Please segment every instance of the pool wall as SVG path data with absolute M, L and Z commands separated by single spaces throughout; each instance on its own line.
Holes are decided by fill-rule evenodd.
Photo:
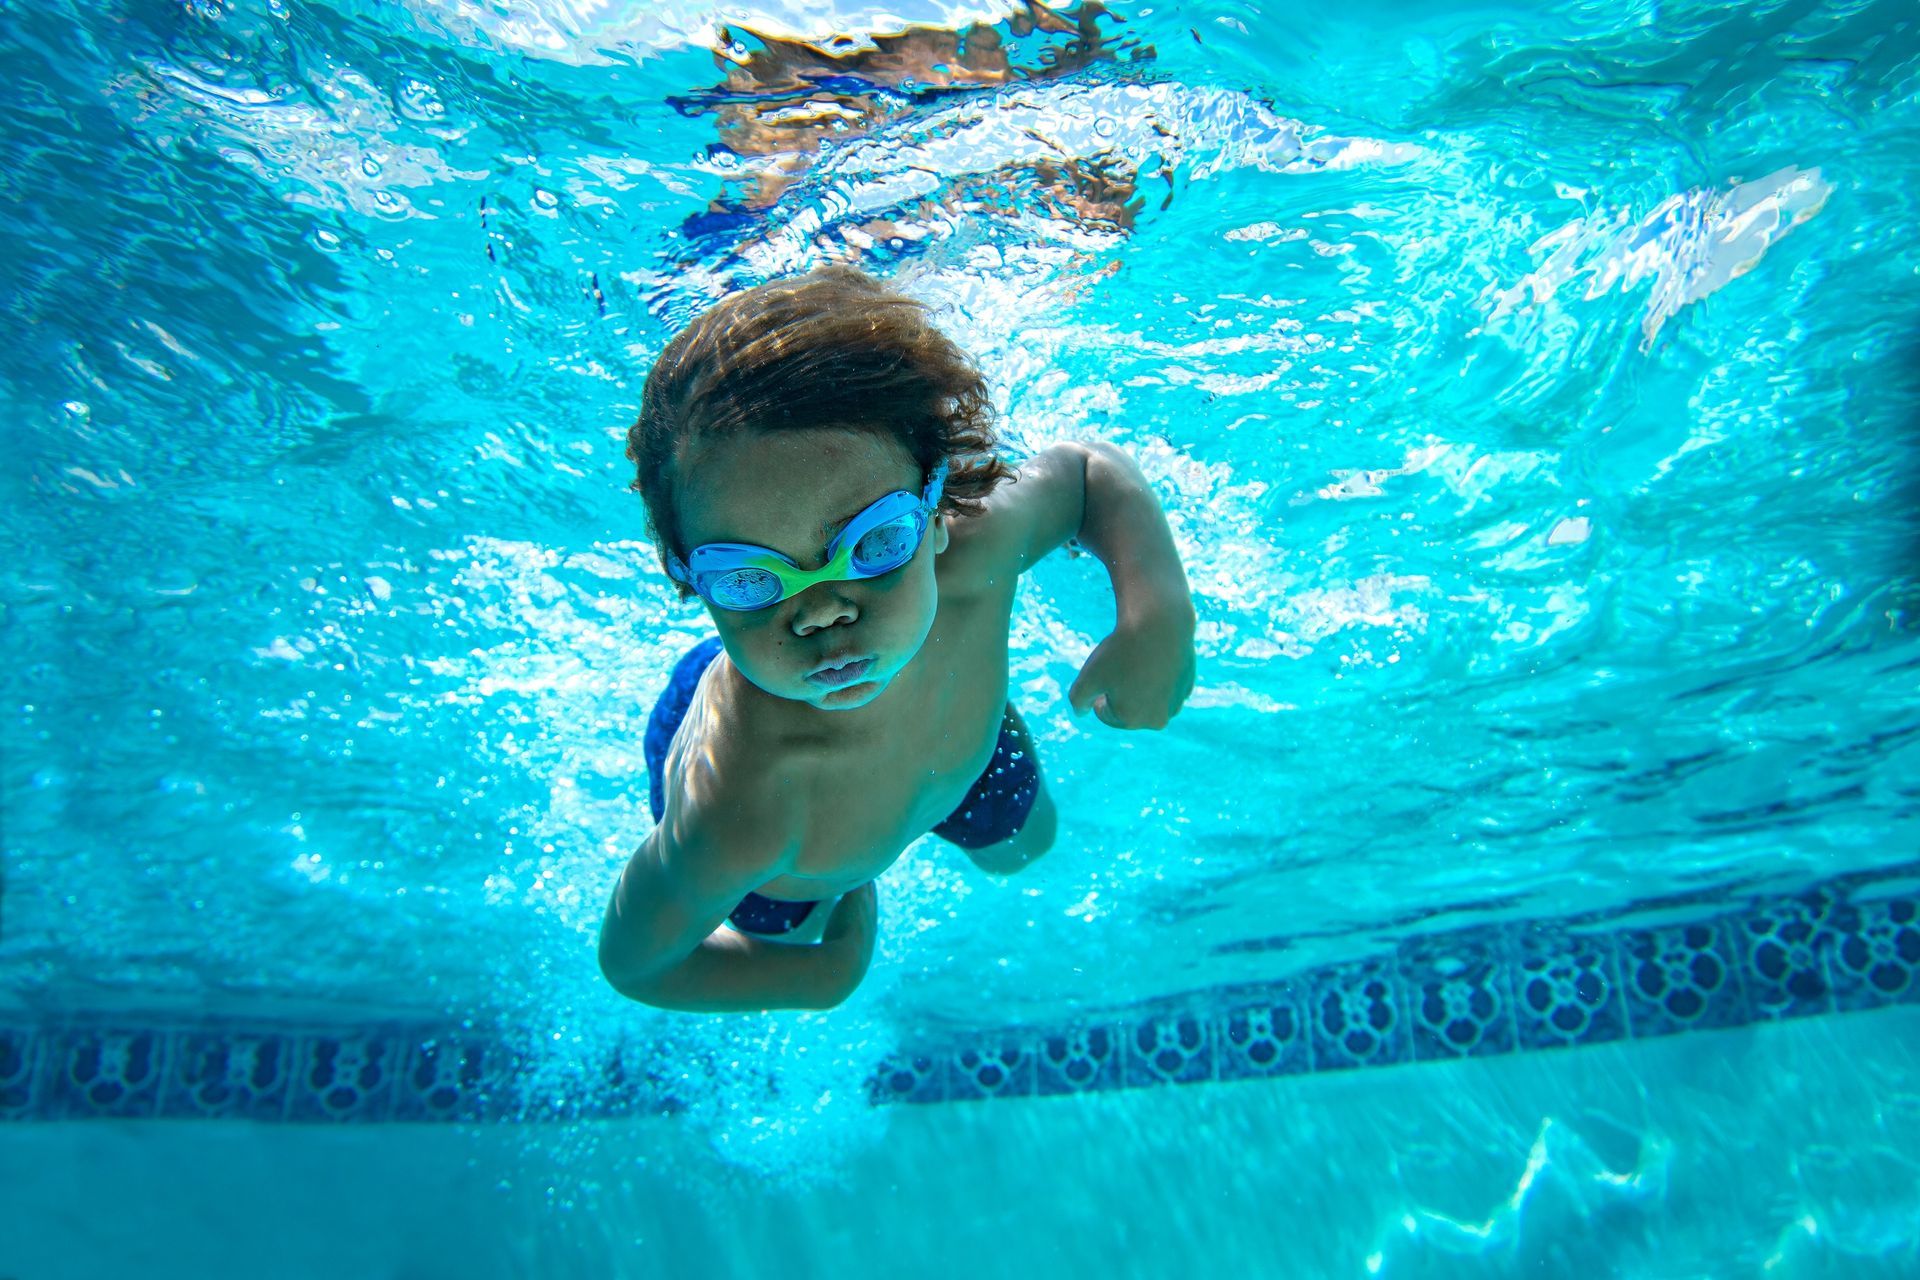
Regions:
M 874 1104 L 952 1102 L 1255 1079 L 1574 1048 L 1920 1003 L 1920 861 L 1828 881 L 1796 894 L 1755 897 L 1733 910 L 1654 924 L 1686 910 L 1684 902 L 1642 907 L 1611 926 L 1581 918 L 1481 926 L 1419 936 L 1389 952 L 1260 984 L 1215 988 L 1050 1026 L 988 1027 L 907 1045 L 875 1064 L 864 1085 Z M 640 1040 L 625 1040 L 583 1066 L 560 1095 L 538 1038 L 452 1023 L 393 1020 L 350 1025 L 76 1012 L 0 1015 L 0 1119 L 22 1121 L 151 1118 L 327 1123 L 523 1120 L 671 1114 L 689 1105 L 674 1080 L 684 1078 Z

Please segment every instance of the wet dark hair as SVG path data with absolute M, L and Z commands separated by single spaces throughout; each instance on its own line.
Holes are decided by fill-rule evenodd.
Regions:
M 677 477 L 708 445 L 743 433 L 833 428 L 869 432 L 899 441 L 925 473 L 945 459 L 950 467 L 939 509 L 942 514 L 978 515 L 988 494 L 1014 471 L 998 457 L 993 408 L 984 378 L 967 354 L 934 327 L 925 306 L 850 266 L 836 265 L 731 295 L 711 307 L 672 339 L 647 375 L 639 418 L 628 431 L 626 455 L 637 467 L 631 489 L 643 495 L 650 529 L 664 569 L 669 552 L 685 557 L 674 498 Z M 693 593 L 678 583 L 682 599 Z

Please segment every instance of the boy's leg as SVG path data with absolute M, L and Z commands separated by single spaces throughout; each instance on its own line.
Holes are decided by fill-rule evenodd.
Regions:
M 983 870 L 996 875 L 1011 875 L 1049 850 L 1056 834 L 1057 816 L 1051 798 L 1043 783 L 1039 781 L 1033 805 L 1020 831 L 1008 839 L 983 848 L 964 850 L 969 858 Z
M 1057 830 L 1057 815 L 1039 768 L 1030 733 L 1018 711 L 1009 703 L 1005 715 L 1006 726 L 1011 729 L 1015 746 L 1025 758 L 1023 763 L 1031 769 L 1031 781 L 1035 792 L 1032 803 L 1018 831 L 998 842 L 975 848 L 962 847 L 972 861 L 983 870 L 1000 875 L 1012 874 L 1045 853 L 1052 845 Z

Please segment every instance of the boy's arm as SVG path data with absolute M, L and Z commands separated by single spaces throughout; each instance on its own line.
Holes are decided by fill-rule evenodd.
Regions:
M 1194 686 L 1196 615 L 1186 579 L 1165 515 L 1141 471 L 1124 449 L 1102 442 L 1064 442 L 1053 445 L 1022 466 L 1017 482 L 997 489 L 990 500 L 989 520 L 999 523 L 986 538 L 1023 573 L 1052 550 L 1075 538 L 1107 567 L 1116 597 L 1115 629 L 1091 654 L 1068 696 L 1077 713 L 1092 709 L 1104 723 L 1123 728 L 1161 728 L 1177 712 Z
M 613 986 L 630 998 L 659 1008 L 693 1012 L 742 1012 L 781 1009 L 831 1009 L 845 1000 L 863 979 L 870 960 L 874 935 L 873 885 L 869 884 L 838 903 L 820 944 L 800 945 L 764 941 L 718 926 L 682 961 L 645 983 L 624 984 L 602 965 Z M 857 896 L 869 898 L 863 913 Z
M 603 974 L 624 996 L 659 1007 L 694 1012 L 723 1012 L 794 1008 L 825 1009 L 841 1003 L 862 980 L 870 960 L 877 916 L 872 886 L 848 895 L 836 906 L 821 943 L 808 945 L 765 942 L 720 926 L 744 895 L 773 876 L 776 859 L 753 856 L 753 849 L 767 845 L 766 833 L 787 830 L 783 814 L 748 811 L 736 805 L 725 819 L 700 821 L 690 814 L 671 812 L 636 851 L 615 887 L 600 936 L 599 959 Z

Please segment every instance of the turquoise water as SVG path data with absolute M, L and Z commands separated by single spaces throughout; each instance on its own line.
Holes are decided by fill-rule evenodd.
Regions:
M 0 473 L 0 623 L 6 873 L 0 985 L 25 1010 L 164 1009 L 291 1015 L 416 1011 L 531 1029 L 561 1090 L 609 1038 L 636 1033 L 703 1062 L 685 1176 L 731 1169 L 799 1188 L 859 1166 L 900 1122 L 865 1110 L 857 1085 L 880 1052 L 927 1029 L 1049 1021 L 1369 954 L 1433 929 L 1544 918 L 1664 919 L 1911 858 L 1920 775 L 1914 456 L 1920 425 L 1920 17 L 1901 3 L 1516 7 L 1354 5 L 1319 14 L 1160 4 L 1085 16 L 1100 45 L 981 12 L 1005 52 L 1009 82 L 941 87 L 858 61 L 862 32 L 900 30 L 866 9 L 819 21 L 811 84 L 766 71 L 776 9 L 413 4 L 144 4 L 4 9 L 8 339 L 0 358 L 10 466 Z M 882 935 L 867 986 L 834 1014 L 696 1021 L 619 1002 L 592 964 L 604 893 L 647 822 L 640 730 L 674 657 L 708 628 L 657 573 L 621 451 L 647 365 L 673 330 L 723 292 L 830 260 L 853 260 L 927 302 L 997 387 L 1010 454 L 1092 437 L 1129 447 L 1166 504 L 1201 613 L 1199 687 L 1169 732 L 1123 736 L 1071 717 L 1063 692 L 1112 613 L 1094 562 L 1051 559 L 1030 576 L 1012 631 L 1014 684 L 1063 816 L 1057 850 L 1021 878 L 992 883 L 928 841 L 880 881 Z M 605 1185 L 600 1135 L 527 1130 L 557 1185 Z M 1912 1165 L 1888 1158 L 1860 1177 L 1910 1205 Z M 1342 1106 L 1397 1087 L 1393 1073 L 1343 1083 Z M 1561 1064 L 1503 1063 L 1549 1096 Z M 1794 1217 L 1757 1191 L 1746 1230 Z M 1911 1256 L 1911 1229 L 1854 1256 Z

